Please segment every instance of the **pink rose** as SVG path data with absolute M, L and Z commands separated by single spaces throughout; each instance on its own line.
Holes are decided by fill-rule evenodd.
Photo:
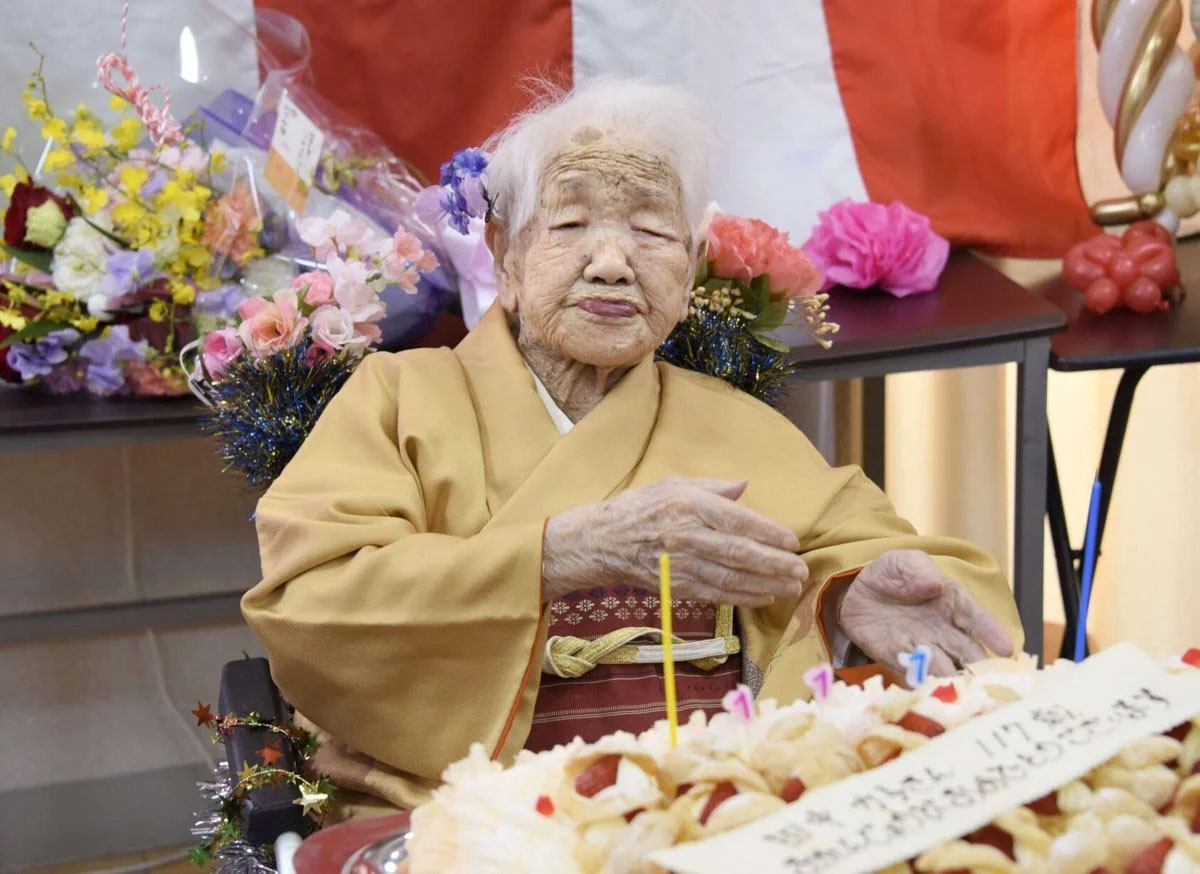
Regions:
M 367 322 L 355 323 L 354 327 L 357 335 L 365 341 L 366 345 L 372 345 L 378 343 L 382 338 L 382 331 L 376 324 Z
M 420 241 L 416 236 L 402 228 L 396 231 L 392 241 L 392 253 L 398 258 L 408 262 L 421 271 L 428 271 L 438 267 L 437 257 L 431 252 L 424 249 Z
M 840 285 L 856 288 L 880 287 L 898 297 L 933 290 L 949 256 L 949 242 L 934 232 L 928 218 L 911 210 L 898 200 L 887 206 L 876 203 L 855 203 L 845 199 L 819 215 L 818 224 L 804 247 L 825 278 L 825 287 Z
M 237 329 L 230 327 L 208 333 L 204 339 L 202 356 L 205 369 L 212 378 L 218 378 L 231 361 L 238 357 L 243 349 L 243 345 L 238 335 Z
M 300 315 L 297 294 L 293 289 L 285 289 L 275 293 L 272 300 L 261 298 L 249 298 L 238 305 L 238 314 L 244 319 L 238 327 L 239 335 L 246 348 L 257 358 L 265 357 L 297 344 L 303 336 L 309 320 Z
M 315 308 L 334 303 L 334 282 L 331 276 L 323 271 L 318 270 L 304 273 L 294 278 L 291 286 L 297 293 L 302 293 L 305 303 Z
M 313 342 L 306 351 L 304 360 L 307 365 L 312 366 L 328 360 L 332 358 L 337 354 L 337 350 L 330 347 L 320 342 Z

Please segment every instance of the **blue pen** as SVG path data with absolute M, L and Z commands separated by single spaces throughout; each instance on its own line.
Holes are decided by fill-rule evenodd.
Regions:
M 1101 483 L 1097 480 L 1093 486 L 1088 513 L 1083 556 L 1082 578 L 1079 611 L 1077 620 L 1074 653 L 1074 661 L 1079 662 L 1085 659 L 1086 650 L 1087 619 L 1098 547 L 1097 539 L 1101 498 Z

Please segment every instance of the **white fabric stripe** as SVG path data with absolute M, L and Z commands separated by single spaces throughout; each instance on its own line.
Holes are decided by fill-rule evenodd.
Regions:
M 796 244 L 806 240 L 819 212 L 841 198 L 865 199 L 866 195 L 834 72 L 821 0 L 746 0 L 734 4 L 724 0 L 572 0 L 574 80 L 600 75 L 636 75 L 687 87 L 705 102 L 720 142 L 714 163 L 713 196 L 726 212 L 759 218 L 790 232 Z

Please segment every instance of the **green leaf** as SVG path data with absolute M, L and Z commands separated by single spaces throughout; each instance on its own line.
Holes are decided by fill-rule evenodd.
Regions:
M 48 274 L 50 269 L 52 253 L 48 251 L 40 251 L 21 249 L 11 247 L 6 244 L 0 243 L 0 247 L 10 256 L 35 269 Z
M 0 350 L 7 348 L 16 342 L 26 342 L 37 339 L 54 331 L 69 328 L 70 325 L 49 321 L 35 321 L 29 323 L 26 327 L 12 334 L 0 342 Z
M 770 301 L 754 321 L 752 327 L 755 332 L 766 332 L 780 327 L 786 320 L 789 311 L 786 300 Z
M 741 291 L 742 299 L 741 308 L 750 313 L 754 314 L 756 318 L 760 316 L 769 302 L 769 298 L 761 283 L 755 280 L 748 284 L 740 281 L 736 283 Z
M 88 225 L 101 234 L 124 248 L 131 248 L 129 243 L 113 234 L 112 232 L 104 228 L 92 221 L 82 214 L 82 210 L 78 210 L 80 215 Z
M 774 336 L 769 334 L 753 331 L 752 333 L 756 341 L 773 350 L 782 353 L 789 353 L 790 347 Z
M 704 285 L 709 276 L 709 272 L 707 259 L 701 259 L 697 270 L 693 285 L 693 287 L 698 287 Z

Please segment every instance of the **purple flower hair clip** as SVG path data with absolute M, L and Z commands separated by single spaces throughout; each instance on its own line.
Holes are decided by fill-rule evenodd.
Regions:
M 455 152 L 451 159 L 442 165 L 439 185 L 427 188 L 418 195 L 415 205 L 416 215 L 428 224 L 435 225 L 443 219 L 460 233 L 465 235 L 469 233 L 470 219 L 476 218 L 486 221 L 492 216 L 492 204 L 483 183 L 483 175 L 488 165 L 489 155 L 480 148 L 467 148 Z

